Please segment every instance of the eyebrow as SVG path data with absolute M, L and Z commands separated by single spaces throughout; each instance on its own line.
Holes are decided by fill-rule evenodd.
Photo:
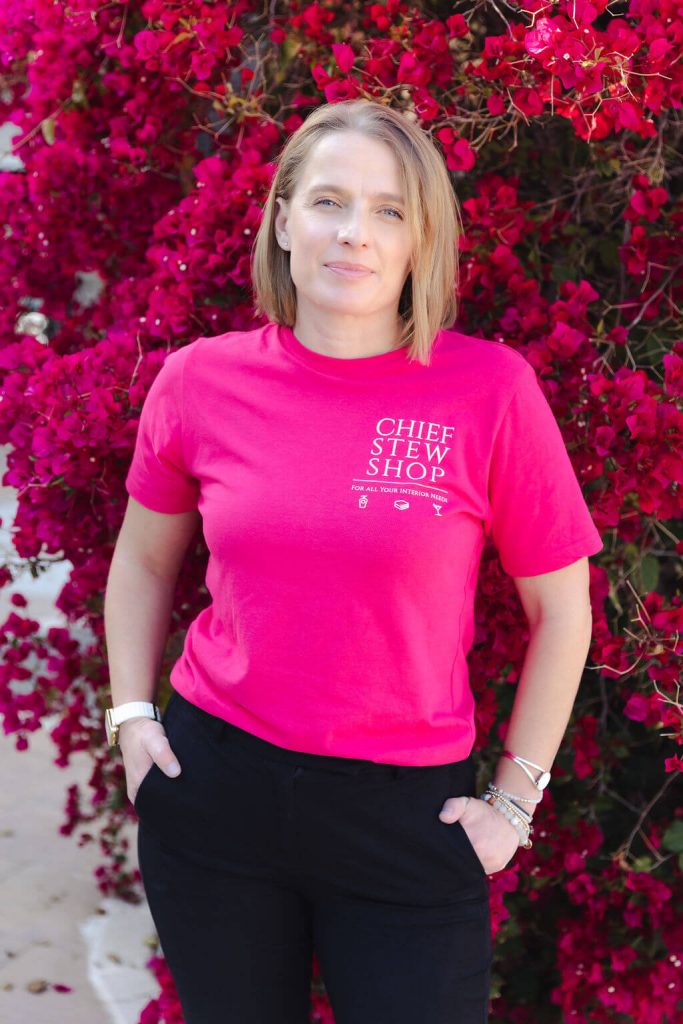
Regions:
M 307 191 L 309 195 L 323 191 L 331 191 L 346 196 L 350 195 L 348 190 L 338 185 L 321 183 L 311 186 Z M 374 199 L 385 200 L 397 203 L 405 206 L 405 200 L 400 196 L 393 193 L 385 192 L 378 192 L 371 197 Z

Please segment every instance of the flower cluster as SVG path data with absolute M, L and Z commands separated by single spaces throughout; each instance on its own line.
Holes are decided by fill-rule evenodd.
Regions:
M 9 451 L 4 483 L 16 489 L 18 508 L 12 528 L 17 559 L 0 568 L 0 587 L 15 583 L 10 612 L 0 624 L 0 710 L 4 731 L 23 750 L 48 715 L 59 766 L 79 749 L 92 753 L 92 771 L 86 791 L 68 787 L 61 832 L 102 850 L 96 881 L 103 892 L 140 899 L 140 876 L 128 863 L 124 825 L 133 818 L 121 761 L 103 746 L 103 708 L 109 701 L 102 594 L 127 498 L 124 486 L 143 398 L 169 350 L 195 337 L 256 326 L 248 266 L 278 150 L 318 104 L 366 95 L 391 105 L 430 133 L 447 166 L 462 209 L 458 329 L 517 348 L 533 366 L 556 417 L 605 548 L 589 565 L 594 641 L 569 728 L 553 767 L 553 782 L 535 816 L 534 846 L 489 879 L 492 932 L 497 944 L 490 1020 L 514 1024 L 581 1022 L 672 1024 L 681 1014 L 683 816 L 673 791 L 683 769 L 683 707 L 680 687 L 683 611 L 680 589 L 683 354 L 681 234 L 683 207 L 673 168 L 683 92 L 680 9 L 675 0 L 573 0 L 463 3 L 443 17 L 438 5 L 391 0 L 359 6 L 342 0 L 263 5 L 249 0 L 132 0 L 125 4 L 17 0 L 0 8 L 0 102 L 13 133 L 11 153 L 0 162 L 3 244 L 0 250 L 0 441 Z M 475 700 L 481 789 L 499 757 L 530 632 L 514 588 L 490 546 L 481 561 L 470 668 Z M 205 549 L 200 538 L 181 569 L 169 641 L 161 669 L 161 703 L 186 627 L 205 600 Z M 57 602 L 68 626 L 41 630 L 17 589 L 24 571 L 38 576 L 59 561 L 71 569 Z M 161 992 L 144 1010 L 140 1024 L 179 1024 L 182 1018 L 170 973 L 160 955 L 149 962 Z M 330 1024 L 333 1018 L 320 977 L 314 975 L 312 1022 Z

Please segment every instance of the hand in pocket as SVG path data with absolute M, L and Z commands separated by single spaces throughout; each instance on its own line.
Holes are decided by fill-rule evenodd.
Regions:
M 519 834 L 513 825 L 501 814 L 482 800 L 468 797 L 451 797 L 446 800 L 439 814 L 439 819 L 448 824 L 458 821 L 465 832 L 486 873 L 491 874 L 505 868 L 521 843 Z
M 152 719 L 140 717 L 127 720 L 119 726 L 119 743 L 122 753 L 126 775 L 127 794 L 130 801 L 134 806 L 139 787 L 154 763 L 169 777 L 175 777 L 180 774 L 181 768 L 171 747 L 162 724 Z

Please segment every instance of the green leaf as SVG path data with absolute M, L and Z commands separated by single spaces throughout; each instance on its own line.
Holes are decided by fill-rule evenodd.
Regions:
M 55 140 L 55 122 L 53 117 L 47 117 L 42 120 L 40 125 L 42 134 L 45 140 L 48 145 L 53 145 Z
M 87 98 L 83 82 L 78 77 L 73 81 L 71 100 L 76 104 L 82 104 L 86 103 Z
M 683 820 L 676 820 L 671 824 L 662 837 L 662 846 L 671 851 L 679 854 L 683 853 Z
M 641 560 L 641 578 L 644 591 L 650 593 L 656 589 L 659 579 L 659 561 L 656 556 L 648 554 Z
M 640 872 L 649 872 L 653 869 L 654 863 L 653 858 L 647 855 L 641 856 L 633 859 L 632 866 L 633 870 Z
M 611 238 L 604 238 L 598 243 L 596 247 L 602 263 L 605 267 L 610 267 L 616 269 L 619 265 L 620 260 L 616 244 Z
M 573 267 L 556 262 L 553 265 L 551 269 L 551 278 L 553 282 L 559 285 L 567 281 L 574 281 L 577 270 Z

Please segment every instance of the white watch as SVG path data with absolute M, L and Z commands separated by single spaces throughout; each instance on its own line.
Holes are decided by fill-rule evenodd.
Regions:
M 105 727 L 107 739 L 109 746 L 114 746 L 118 743 L 119 735 L 119 726 L 125 721 L 134 717 L 146 717 L 161 722 L 161 712 L 157 705 L 149 702 L 139 701 L 132 701 L 113 707 L 107 708 L 105 712 Z

